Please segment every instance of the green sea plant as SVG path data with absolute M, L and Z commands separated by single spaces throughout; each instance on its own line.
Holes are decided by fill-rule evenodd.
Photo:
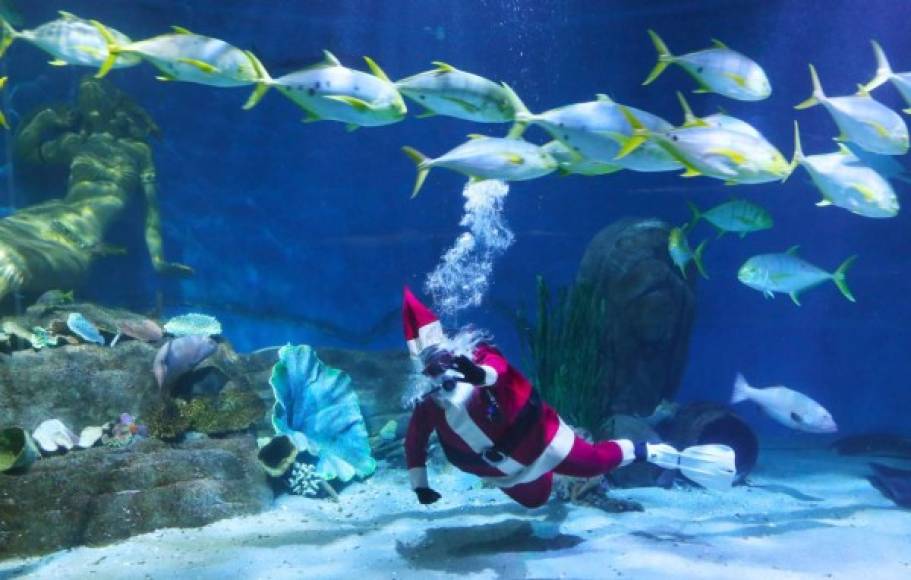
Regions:
M 279 359 L 273 368 L 270 381 L 275 397 L 272 418 L 273 426 L 277 434 L 288 434 L 297 449 L 316 457 L 315 474 L 327 481 L 337 479 L 345 483 L 355 477 L 368 477 L 375 471 L 376 463 L 372 455 L 367 431 L 356 393 L 353 389 L 350 377 L 342 371 L 326 366 L 311 347 L 305 345 L 293 346 L 289 344 L 279 349 Z
M 578 283 L 562 289 L 554 295 L 541 275 L 537 279 L 537 315 L 533 322 L 521 310 L 517 316 L 518 331 L 528 359 L 526 366 L 534 383 L 545 400 L 573 425 L 594 432 L 601 422 L 603 410 L 611 395 L 602 388 L 606 361 L 600 345 L 608 322 L 607 305 L 590 283 Z

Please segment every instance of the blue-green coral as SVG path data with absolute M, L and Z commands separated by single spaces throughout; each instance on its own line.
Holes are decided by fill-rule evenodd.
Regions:
M 171 318 L 163 327 L 165 332 L 178 337 L 192 335 L 216 336 L 222 334 L 222 327 L 219 321 L 214 317 L 209 315 L 197 313 L 189 313 Z
M 326 366 L 311 347 L 305 345 L 293 346 L 289 344 L 280 349 L 278 361 L 273 368 L 270 381 L 276 400 L 273 408 L 272 423 L 276 433 L 287 434 L 299 450 L 304 451 L 317 458 L 315 474 L 326 480 L 339 479 L 345 483 L 354 477 L 367 477 L 375 471 L 376 463 L 372 456 L 366 427 L 357 396 L 351 385 L 351 378 L 342 371 Z

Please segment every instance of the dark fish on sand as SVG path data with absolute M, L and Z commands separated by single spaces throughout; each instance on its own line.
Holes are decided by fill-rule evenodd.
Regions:
M 900 506 L 906 508 L 911 509 L 911 470 L 900 469 L 876 463 L 869 463 L 875 473 L 868 477 L 869 481 L 884 495 Z

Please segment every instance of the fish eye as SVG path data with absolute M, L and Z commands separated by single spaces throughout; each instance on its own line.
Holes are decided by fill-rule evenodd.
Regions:
M 678 142 L 678 136 L 674 134 L 671 134 L 671 139 L 676 142 L 677 140 Z

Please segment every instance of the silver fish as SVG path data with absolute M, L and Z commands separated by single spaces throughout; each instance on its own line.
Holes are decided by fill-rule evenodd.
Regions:
M 872 98 L 864 86 L 860 86 L 858 94 L 849 96 L 829 97 L 824 94 L 815 66 L 809 65 L 813 89 L 812 96 L 794 107 L 798 109 L 805 109 L 820 104 L 824 106 L 830 114 L 841 132 L 837 139 L 843 141 L 852 141 L 870 152 L 888 155 L 903 155 L 909 150 L 909 134 L 907 126 L 902 117 L 881 103 Z
M 743 375 L 738 373 L 735 380 L 731 401 L 731 405 L 750 400 L 760 406 L 766 414 L 784 426 L 797 430 L 813 433 L 823 434 L 834 433 L 838 430 L 836 423 L 829 412 L 817 402 L 803 394 L 783 386 L 775 386 L 763 388 L 754 388 L 749 385 Z

